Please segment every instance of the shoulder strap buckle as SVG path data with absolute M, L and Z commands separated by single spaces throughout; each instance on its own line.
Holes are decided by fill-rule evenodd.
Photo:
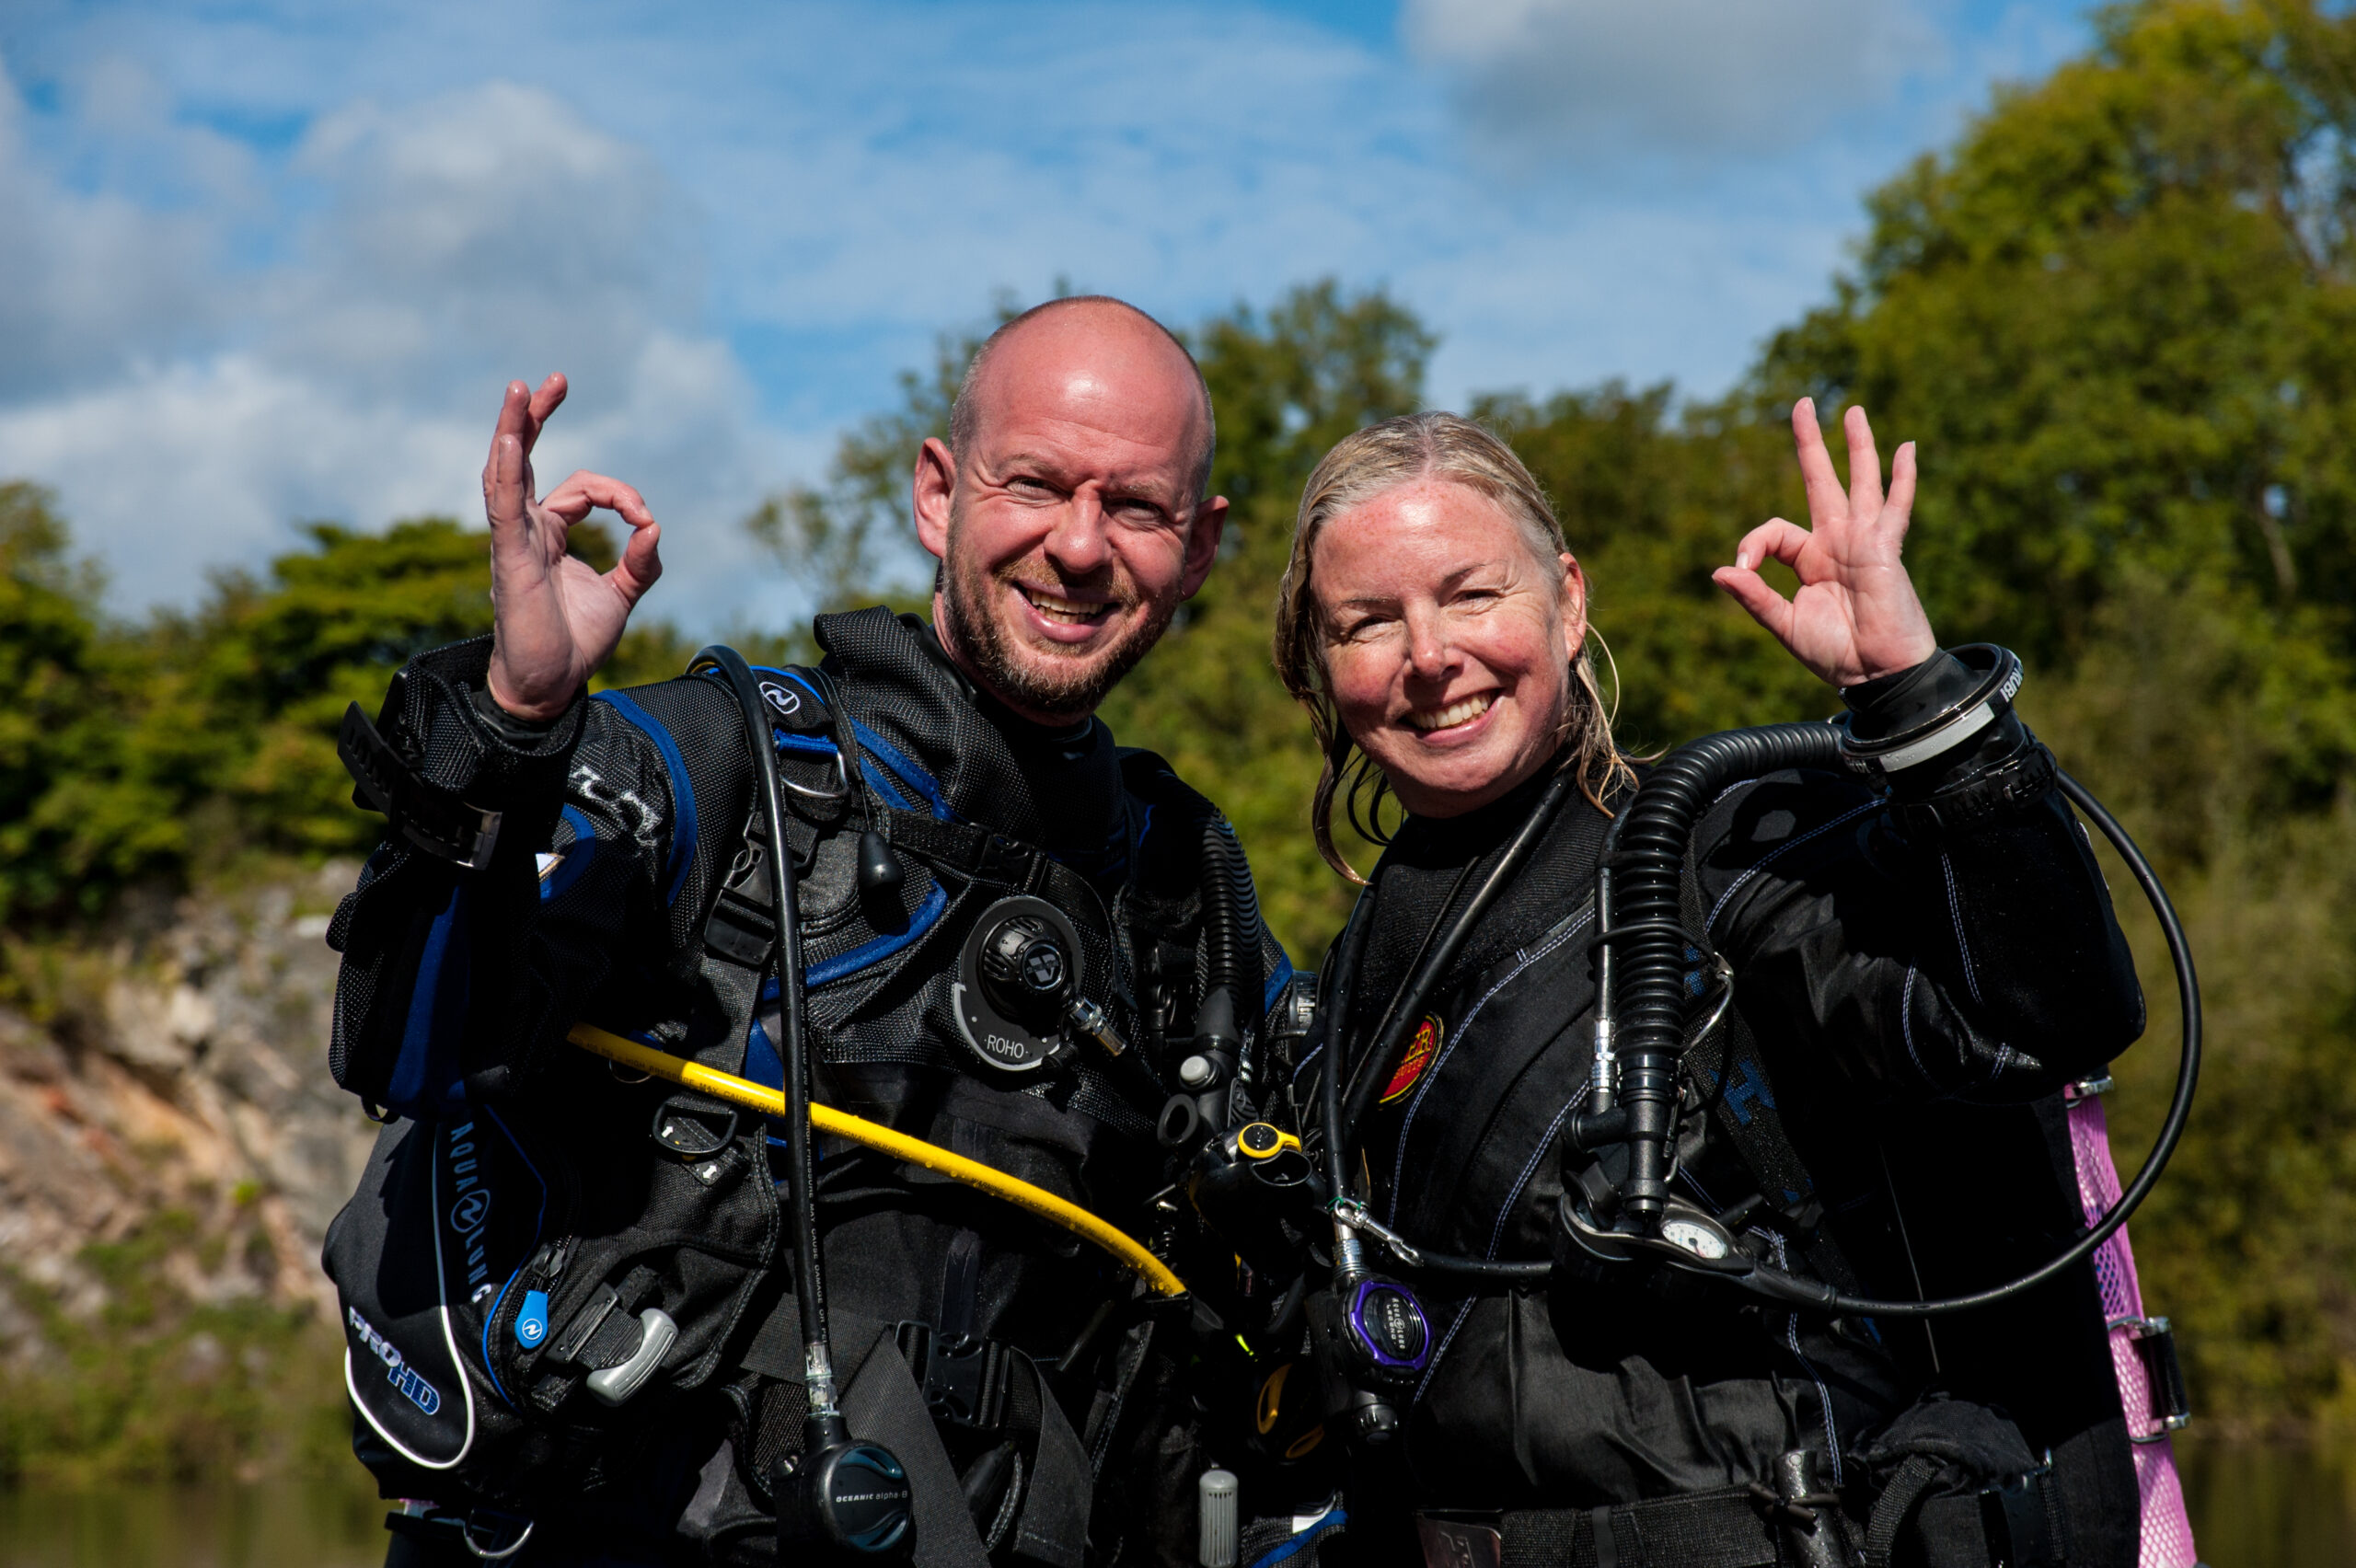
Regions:
M 475 807 L 424 781 L 383 737 L 355 701 L 348 707 L 339 730 L 337 755 L 355 781 L 357 802 L 384 814 L 389 824 L 421 849 L 470 871 L 486 867 L 498 841 L 503 813 Z
M 922 1390 L 927 1408 L 937 1422 L 968 1430 L 995 1433 L 1005 1425 L 1011 1389 L 1009 1347 L 994 1339 L 941 1334 L 930 1323 L 905 1320 L 895 1326 L 895 1342 Z

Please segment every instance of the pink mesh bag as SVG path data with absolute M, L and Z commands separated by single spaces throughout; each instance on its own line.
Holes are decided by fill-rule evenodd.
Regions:
M 2198 1560 L 2167 1428 L 2154 1404 L 2150 1377 L 2137 1343 L 2145 1324 L 2137 1274 L 2126 1228 L 2119 1228 L 2092 1256 L 2108 1331 L 2109 1347 L 2129 1434 L 2135 1442 L 2133 1456 L 2141 1499 L 2140 1568 L 2198 1568 Z M 2105 1113 L 2097 1094 L 2072 1094 L 2067 1111 L 2080 1202 L 2090 1227 L 2118 1201 L 2122 1188 L 2110 1154 Z

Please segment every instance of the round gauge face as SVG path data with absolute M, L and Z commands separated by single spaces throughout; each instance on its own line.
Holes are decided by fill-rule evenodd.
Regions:
M 1663 1221 L 1660 1233 L 1663 1239 L 1702 1259 L 1714 1261 L 1727 1257 L 1729 1248 L 1725 1237 L 1714 1228 L 1692 1221 L 1672 1218 Z

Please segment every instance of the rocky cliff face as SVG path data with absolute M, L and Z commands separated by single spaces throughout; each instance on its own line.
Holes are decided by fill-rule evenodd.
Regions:
M 298 882 L 148 909 L 103 949 L 18 953 L 28 992 L 44 998 L 37 1012 L 0 1009 L 0 1365 L 27 1369 L 44 1355 L 42 1322 L 55 1312 L 81 1324 L 101 1320 L 124 1291 L 126 1267 L 178 1301 L 212 1306 L 260 1300 L 281 1308 L 316 1301 L 330 1320 L 333 1297 L 317 1264 L 323 1230 L 356 1182 L 375 1130 L 327 1071 L 327 1043 L 337 958 L 323 943 L 329 913 L 357 870 L 342 862 Z

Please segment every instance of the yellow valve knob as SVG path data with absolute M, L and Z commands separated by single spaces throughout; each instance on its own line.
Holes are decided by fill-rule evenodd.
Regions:
M 1236 1148 L 1244 1157 L 1256 1161 L 1269 1159 L 1287 1150 L 1299 1150 L 1302 1145 L 1298 1137 L 1265 1122 L 1253 1122 L 1240 1128 L 1236 1136 Z

